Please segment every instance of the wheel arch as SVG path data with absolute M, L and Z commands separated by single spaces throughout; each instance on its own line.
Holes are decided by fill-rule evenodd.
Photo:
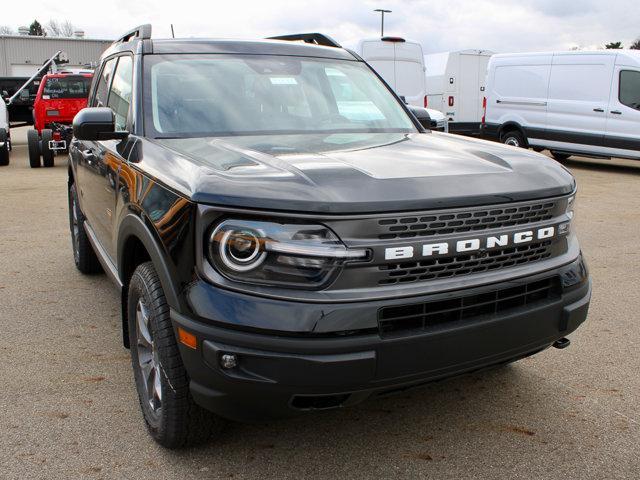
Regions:
M 503 123 L 500 127 L 498 131 L 500 140 L 502 140 L 503 135 L 511 131 L 519 131 L 523 136 L 526 142 L 527 140 L 527 136 L 525 130 L 518 122 L 514 121 L 510 121 Z
M 139 216 L 129 213 L 123 219 L 119 228 L 117 244 L 117 271 L 122 285 L 121 292 L 121 308 L 123 341 L 124 347 L 129 348 L 128 322 L 127 306 L 128 288 L 132 276 L 137 266 L 147 261 L 151 261 L 158 274 L 168 304 L 171 308 L 179 309 L 181 303 L 178 289 L 172 279 L 175 275 L 173 268 L 169 263 L 166 255 L 162 250 L 159 242 L 150 229 Z

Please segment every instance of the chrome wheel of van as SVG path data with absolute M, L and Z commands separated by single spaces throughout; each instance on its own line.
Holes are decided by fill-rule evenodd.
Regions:
M 510 146 L 526 148 L 526 141 L 522 133 L 516 130 L 512 130 L 503 134 L 501 138 L 503 143 Z

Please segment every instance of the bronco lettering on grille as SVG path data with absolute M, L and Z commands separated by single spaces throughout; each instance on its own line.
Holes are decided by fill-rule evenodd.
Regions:
M 550 226 L 534 230 L 530 230 L 518 232 L 511 234 L 501 234 L 497 236 L 489 236 L 482 238 L 474 238 L 455 241 L 425 244 L 421 245 L 421 253 L 423 257 L 428 257 L 453 253 L 471 252 L 490 249 L 512 245 L 525 244 L 538 240 L 553 238 L 557 232 L 554 226 Z M 412 246 L 404 246 L 400 247 L 390 247 L 385 249 L 385 260 L 409 259 L 414 257 L 415 248 Z

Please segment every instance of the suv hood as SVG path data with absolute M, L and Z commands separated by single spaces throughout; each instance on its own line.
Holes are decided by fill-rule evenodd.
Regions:
M 325 213 L 369 213 L 469 206 L 551 197 L 571 193 L 574 188 L 574 181 L 570 173 L 554 160 L 526 150 L 469 138 L 433 132 L 420 134 L 328 134 L 248 136 L 142 140 L 139 151 L 142 156 L 138 161 L 141 169 L 197 202 L 211 204 L 247 208 Z

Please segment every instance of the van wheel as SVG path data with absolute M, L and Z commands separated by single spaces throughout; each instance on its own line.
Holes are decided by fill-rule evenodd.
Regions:
M 0 141 L 3 145 L 0 148 L 0 166 L 4 166 L 9 165 L 9 141 L 7 133 L 4 128 L 0 128 Z
M 517 130 L 512 130 L 502 135 L 502 143 L 512 146 L 517 147 L 527 148 L 526 145 L 526 140 L 521 132 Z
M 54 163 L 54 151 L 49 148 L 49 143 L 53 138 L 53 134 L 52 130 L 48 129 L 43 129 L 42 132 L 41 148 L 44 167 L 53 167 Z
M 37 130 L 29 130 L 27 133 L 28 151 L 29 159 L 29 163 L 31 168 L 38 168 L 41 166 L 40 153 L 40 144 L 39 135 Z
M 566 160 L 572 155 L 568 154 L 555 151 L 551 151 L 551 154 L 553 158 L 559 162 L 561 162 Z

